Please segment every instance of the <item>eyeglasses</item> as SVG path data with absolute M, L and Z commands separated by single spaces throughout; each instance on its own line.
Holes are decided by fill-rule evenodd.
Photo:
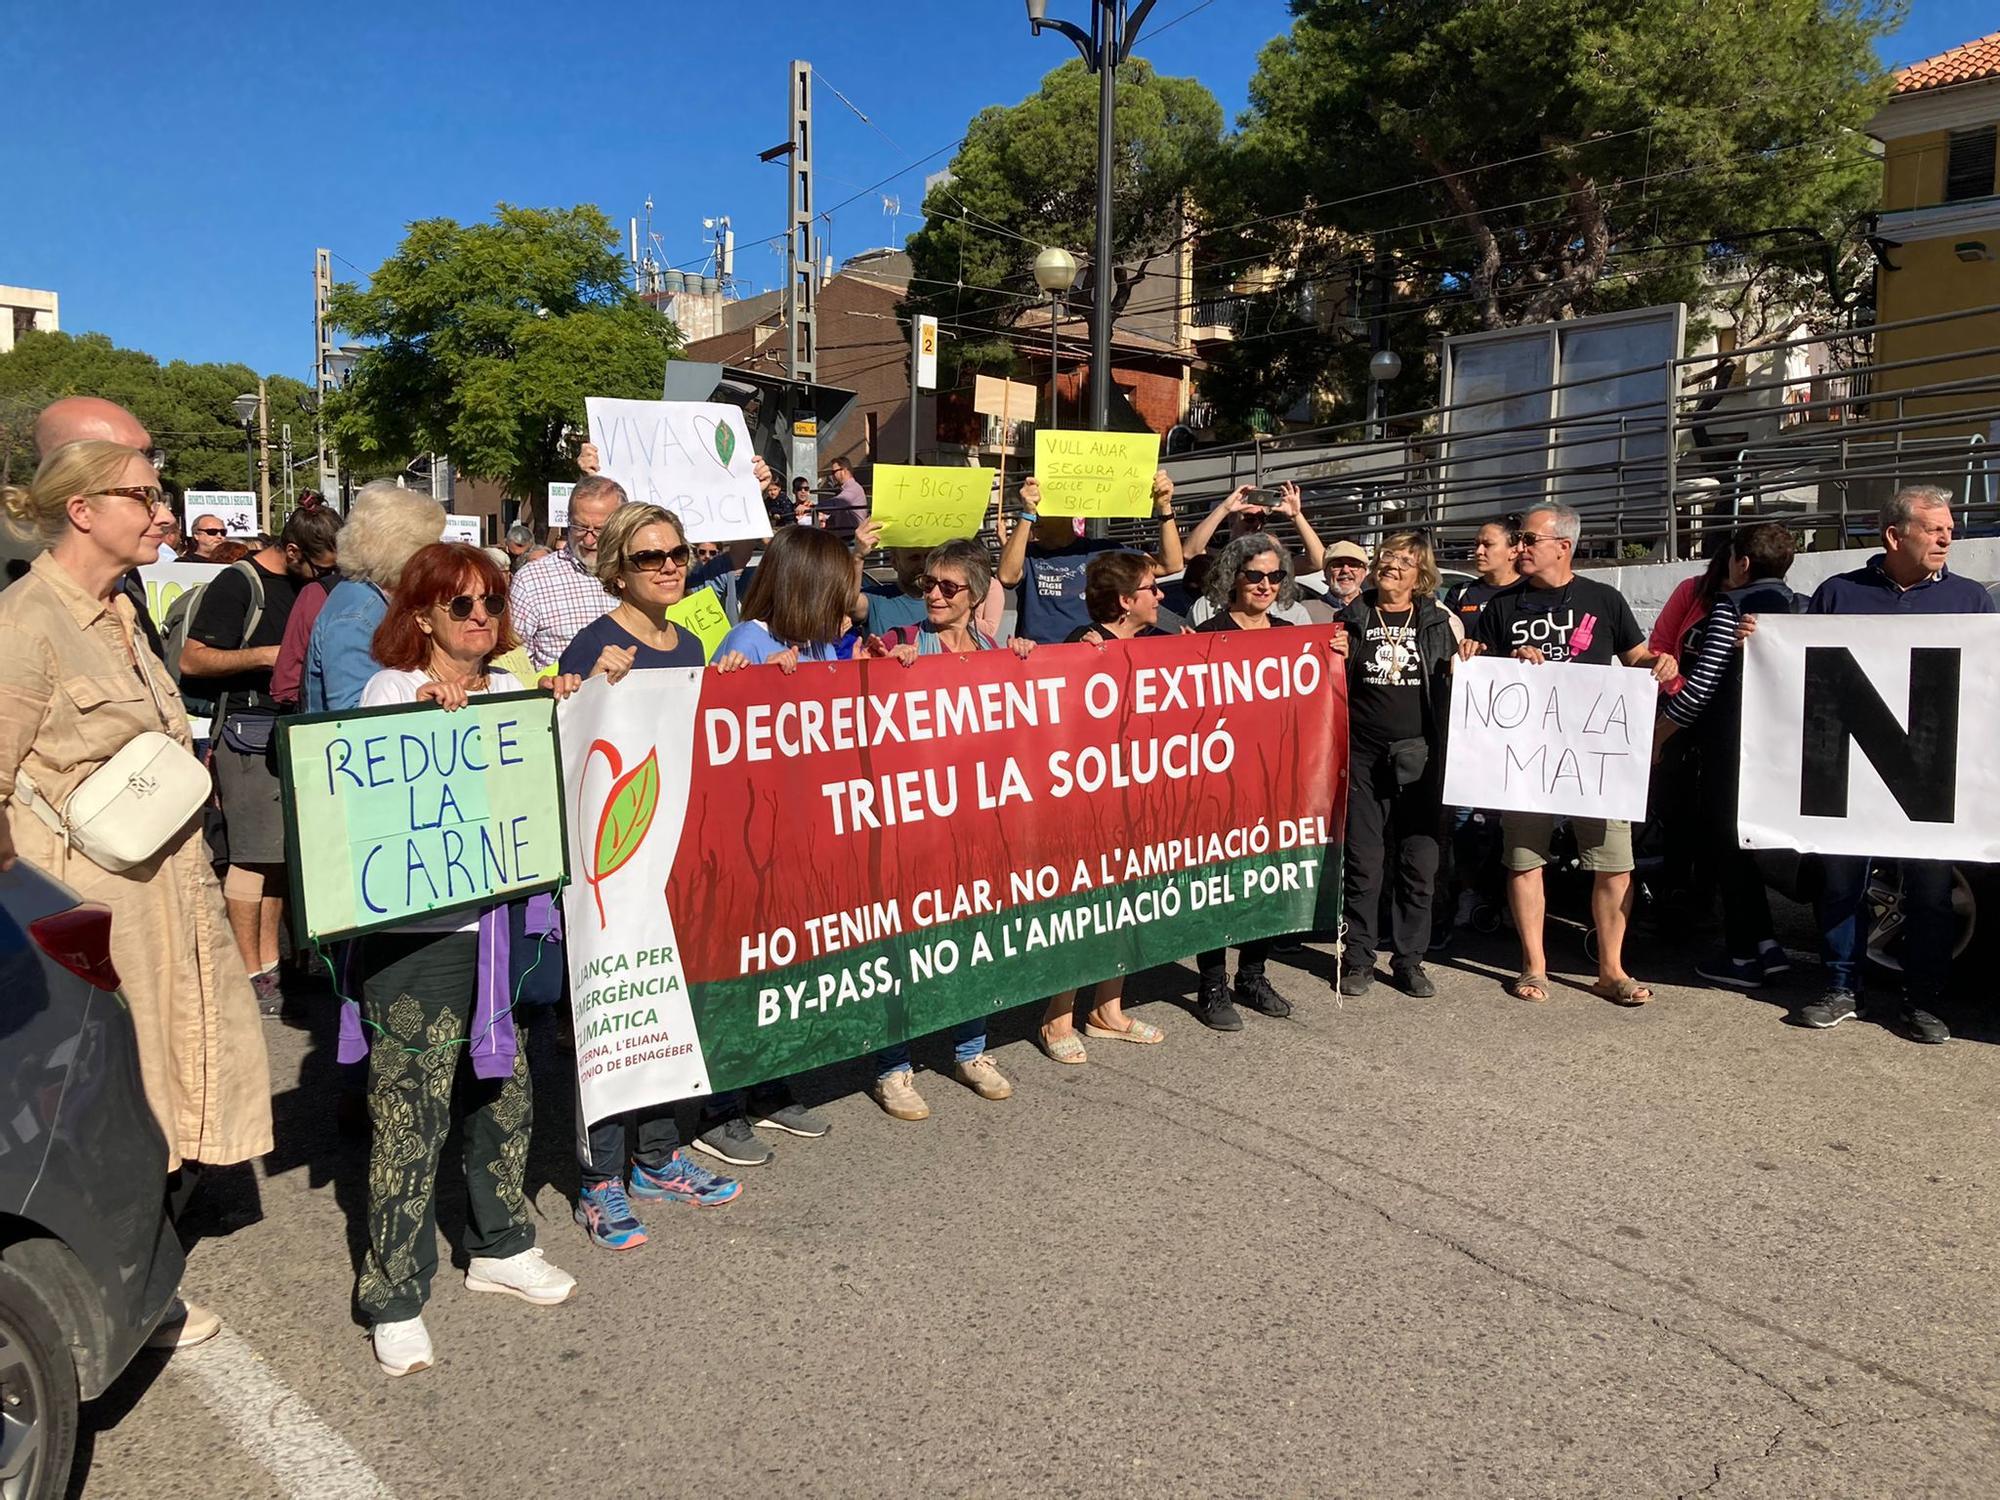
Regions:
M 969 591 L 970 585 L 925 574 L 918 577 L 916 583 L 919 593 L 926 595 L 935 589 L 947 603 L 953 600 L 961 593 Z
M 1150 582 L 1141 586 L 1135 591 L 1135 595 L 1148 593 L 1159 596 L 1164 596 L 1164 587 L 1155 582 Z
M 108 489 L 97 493 L 103 496 L 124 498 L 138 502 L 146 506 L 150 512 L 157 510 L 168 504 L 162 490 L 156 486 L 133 486 Z M 215 535 L 223 535 L 218 530 Z
M 141 455 L 152 466 L 156 469 L 163 468 L 167 460 L 167 453 L 161 448 L 155 446 L 141 451 Z
M 1545 534 L 1526 531 L 1516 531 L 1512 533 L 1512 543 L 1519 547 L 1531 547 L 1542 542 L 1561 542 L 1569 540 L 1556 534 Z
M 1354 569 L 1365 570 L 1368 565 L 1364 560 L 1343 557 L 1328 560 L 1326 565 L 1329 570 Z
M 635 571 L 658 573 L 665 571 L 670 563 L 676 571 L 686 571 L 692 556 L 691 548 L 684 544 L 672 549 L 645 549 L 629 553 L 627 559 L 629 567 Z
M 1378 560 L 1375 566 L 1377 572 L 1402 572 L 1415 570 L 1415 564 L 1407 558 L 1401 557 L 1386 557 Z
M 1239 570 L 1237 576 L 1239 580 L 1251 585 L 1264 584 L 1275 586 L 1279 584 L 1285 576 L 1283 570 L 1261 570 L 1246 567 Z
M 218 527 L 212 528 L 196 527 L 193 531 L 192 535 L 207 537 L 227 537 L 226 529 Z
M 504 612 L 507 601 L 505 593 L 489 593 L 480 595 L 459 595 L 436 606 L 445 609 L 453 620 L 463 622 L 470 618 L 476 605 L 482 605 L 488 617 L 496 617 Z
M 584 536 L 599 537 L 605 529 L 603 525 L 593 526 L 572 522 L 565 528 L 567 534 L 573 539 Z

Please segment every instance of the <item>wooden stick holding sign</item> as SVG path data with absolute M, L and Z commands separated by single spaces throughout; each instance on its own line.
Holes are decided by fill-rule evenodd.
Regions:
M 601 474 L 622 484 L 631 502 L 660 505 L 681 517 L 687 542 L 722 542 L 770 537 L 770 519 L 751 465 L 755 453 L 740 409 L 730 403 L 646 401 L 591 397 L 585 399 L 591 442 L 598 448 Z

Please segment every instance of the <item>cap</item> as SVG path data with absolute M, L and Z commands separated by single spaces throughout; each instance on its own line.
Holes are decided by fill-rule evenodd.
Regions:
M 1328 545 L 1325 550 L 1325 561 L 1328 566 L 1338 560 L 1350 560 L 1366 565 L 1370 562 L 1369 554 L 1356 543 L 1346 540 L 1341 540 Z

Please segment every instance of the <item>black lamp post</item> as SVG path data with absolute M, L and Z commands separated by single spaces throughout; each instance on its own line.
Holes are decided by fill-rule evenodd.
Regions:
M 1091 20 L 1088 32 L 1071 22 L 1047 19 L 1047 0 L 1025 0 L 1032 34 L 1052 29 L 1072 41 L 1089 69 L 1100 77 L 1098 195 L 1091 319 L 1092 367 L 1091 426 L 1098 431 L 1108 428 L 1112 383 L 1110 350 L 1112 302 L 1116 284 L 1112 264 L 1112 195 L 1116 67 L 1127 59 L 1155 0 L 1143 0 L 1128 9 L 1127 0 L 1090 0 Z

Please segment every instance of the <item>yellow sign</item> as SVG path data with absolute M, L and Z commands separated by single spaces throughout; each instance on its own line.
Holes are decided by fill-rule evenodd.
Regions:
M 796 418 L 792 424 L 792 432 L 795 437 L 817 437 L 817 418 Z
M 713 589 L 703 586 L 697 588 L 679 603 L 668 608 L 666 616 L 678 626 L 691 632 L 700 640 L 705 658 L 713 658 L 717 645 L 731 627 L 722 603 Z
M 1152 483 L 1159 465 L 1160 438 L 1150 433 L 1141 434 L 1037 430 L 1035 445 L 1035 476 L 1041 488 L 1040 515 L 1102 518 L 1144 516 L 1153 513 Z
M 976 536 L 983 525 L 991 499 L 994 471 L 983 467 L 930 467 L 878 464 L 874 467 L 870 517 L 882 527 L 881 545 L 888 547 L 929 547 L 948 540 Z

